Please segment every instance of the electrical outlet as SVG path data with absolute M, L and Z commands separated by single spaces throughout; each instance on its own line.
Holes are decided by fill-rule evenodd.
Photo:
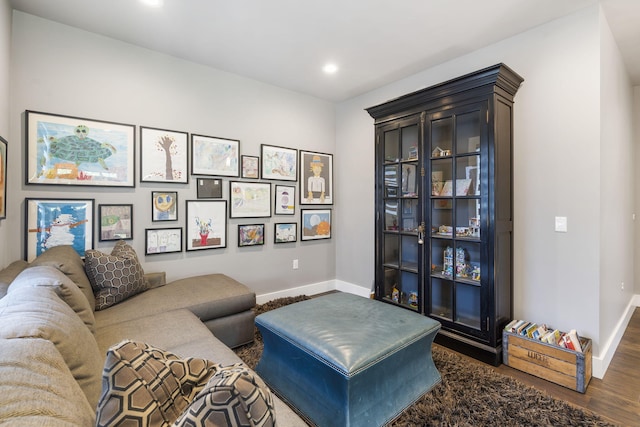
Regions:
M 295 270 L 297 270 L 299 267 L 298 259 L 294 259 L 292 264 L 292 268 Z

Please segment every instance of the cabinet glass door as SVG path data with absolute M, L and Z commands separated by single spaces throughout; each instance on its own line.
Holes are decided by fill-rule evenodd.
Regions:
M 428 283 L 429 295 L 426 311 L 430 316 L 479 332 L 482 327 L 481 296 L 482 285 L 481 262 L 481 214 L 482 198 L 480 181 L 481 153 L 482 112 L 479 107 L 471 111 L 440 113 L 431 116 L 428 126 L 431 153 L 429 162 L 430 180 L 430 271 Z
M 403 123 L 385 128 L 381 131 L 384 179 L 384 187 L 382 196 L 383 216 L 383 228 L 380 239 L 382 250 L 382 282 L 378 291 L 383 299 L 417 311 L 421 310 L 421 282 L 420 278 L 422 250 L 418 231 L 422 229 L 422 212 L 419 195 L 421 187 L 421 168 L 419 156 L 419 125 L 417 120 L 410 120 Z

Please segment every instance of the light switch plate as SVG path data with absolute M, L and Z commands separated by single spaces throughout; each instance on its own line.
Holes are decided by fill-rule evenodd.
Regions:
M 555 231 L 558 232 L 567 232 L 567 217 L 560 217 L 556 216 L 555 219 Z

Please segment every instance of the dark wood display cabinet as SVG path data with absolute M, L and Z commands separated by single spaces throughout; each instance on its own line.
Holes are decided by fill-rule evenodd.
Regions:
M 442 328 L 435 341 L 488 363 L 499 365 L 502 352 L 502 329 L 512 318 L 512 231 L 513 227 L 512 180 L 512 121 L 513 99 L 523 79 L 504 64 L 498 64 L 435 86 L 424 89 L 367 109 L 375 120 L 376 208 L 375 287 L 376 298 L 428 316 L 441 322 Z

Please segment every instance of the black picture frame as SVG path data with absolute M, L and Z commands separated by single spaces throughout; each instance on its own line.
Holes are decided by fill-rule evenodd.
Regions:
M 264 223 L 260 224 L 242 224 L 238 225 L 238 247 L 257 246 L 264 245 L 265 241 L 265 224 Z
M 151 191 L 151 204 L 152 220 L 153 222 L 168 221 L 178 221 L 178 200 L 179 196 L 177 191 Z
M 129 240 L 133 240 L 133 204 L 98 204 L 98 225 L 99 231 L 98 236 L 100 241 Z
M 197 178 L 197 199 L 205 199 L 209 198 L 216 199 L 222 198 L 222 179 L 214 178 L 210 179 L 202 178 Z
M 149 228 L 145 229 L 145 255 L 157 255 L 171 253 L 183 252 L 183 244 L 182 227 L 167 227 L 165 228 Z
M 227 247 L 227 200 L 215 200 L 199 199 L 199 200 L 186 200 L 186 251 L 192 251 L 223 248 Z
M 156 182 L 170 184 L 186 184 L 189 180 L 189 170 L 188 166 L 189 154 L 189 136 L 187 132 L 140 126 L 140 182 Z
M 5 139 L 0 136 L 0 220 L 6 219 L 6 205 L 7 183 L 7 157 L 8 143 Z
M 290 223 L 274 223 L 274 244 L 294 243 L 297 242 L 297 223 L 294 222 Z

